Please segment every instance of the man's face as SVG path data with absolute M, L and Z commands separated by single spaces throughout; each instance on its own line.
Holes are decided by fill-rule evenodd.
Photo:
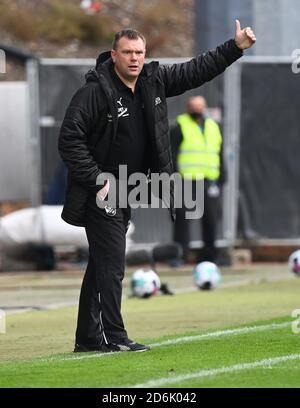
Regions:
M 133 40 L 123 37 L 119 41 L 116 50 L 112 50 L 111 54 L 116 70 L 120 77 L 125 79 L 129 81 L 135 80 L 139 75 L 143 68 L 145 60 L 145 54 L 146 52 L 145 45 L 142 39 Z
M 204 119 L 204 113 L 206 109 L 206 103 L 205 99 L 201 96 L 194 96 L 196 97 L 191 97 L 188 102 L 187 109 L 187 111 L 193 119 L 199 123 L 201 123 Z
M 200 96 L 195 96 L 197 97 L 191 97 L 189 100 L 187 108 L 188 113 L 197 113 L 202 114 L 205 112 L 207 105 L 206 107 L 206 102 L 204 98 Z

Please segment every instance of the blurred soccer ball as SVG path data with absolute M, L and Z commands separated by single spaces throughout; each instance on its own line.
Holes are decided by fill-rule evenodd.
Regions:
M 288 261 L 290 270 L 295 274 L 300 277 L 300 250 L 297 250 L 291 254 Z
M 205 261 L 200 263 L 194 268 L 193 275 L 194 282 L 196 286 L 200 289 L 204 290 L 208 290 L 216 288 L 220 283 L 221 281 L 221 274 L 219 269 L 214 263 Z
M 161 284 L 160 280 L 157 274 L 153 270 L 149 269 L 145 269 L 141 268 L 134 272 L 131 279 L 131 285 L 132 295 L 142 298 L 146 298 L 156 294 L 160 290 Z

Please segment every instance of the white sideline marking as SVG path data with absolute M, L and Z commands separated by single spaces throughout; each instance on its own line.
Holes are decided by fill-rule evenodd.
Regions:
M 40 305 L 34 306 L 36 305 L 30 305 L 23 307 L 17 307 L 17 306 L 13 309 L 11 310 L 7 309 L 6 314 L 8 315 L 12 315 L 25 313 L 35 311 L 43 311 L 52 310 L 69 307 L 78 305 L 78 301 L 69 301 L 67 302 L 52 303 L 50 304 Z
M 149 388 L 162 386 L 168 384 L 172 384 L 189 380 L 197 378 L 197 379 L 206 377 L 210 377 L 222 374 L 231 373 L 246 370 L 252 369 L 260 367 L 267 368 L 273 365 L 283 362 L 300 359 L 300 354 L 293 354 L 291 355 L 282 356 L 256 361 L 251 363 L 247 363 L 239 364 L 227 367 L 223 367 L 212 369 L 205 369 L 194 373 L 176 376 L 177 377 L 166 377 L 154 380 L 151 380 L 145 383 L 132 386 L 128 387 L 139 388 Z
M 253 332 L 265 331 L 265 330 L 281 328 L 291 325 L 291 321 L 277 324 L 275 323 L 267 325 L 256 326 L 250 327 L 246 327 L 234 329 L 230 329 L 221 331 L 210 332 L 210 333 L 192 336 L 187 336 L 179 338 L 166 340 L 161 342 L 152 344 L 151 347 L 158 347 L 179 344 L 191 341 L 200 340 L 204 340 L 209 338 L 241 334 L 245 334 Z
M 264 331 L 272 329 L 276 329 L 290 326 L 292 322 L 284 322 L 282 323 L 273 323 L 268 325 L 264 325 L 225 330 L 221 331 L 217 331 L 199 335 L 191 336 L 187 336 L 179 338 L 173 339 L 151 344 L 150 346 L 154 348 L 157 347 L 174 345 L 175 344 L 180 344 L 193 341 L 205 340 L 209 338 L 218 338 L 224 336 L 229 336 L 257 332 Z M 59 360 L 53 359 L 46 359 L 42 361 L 61 361 L 78 360 L 82 360 L 94 358 L 106 357 L 123 353 L 121 352 L 113 353 L 100 353 L 86 354 L 78 356 L 70 357 L 63 358 Z

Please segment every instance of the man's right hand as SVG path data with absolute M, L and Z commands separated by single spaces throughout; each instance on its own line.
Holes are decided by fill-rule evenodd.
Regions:
M 256 37 L 254 33 L 251 28 L 252 27 L 247 27 L 243 29 L 241 29 L 240 21 L 236 19 L 236 29 L 235 42 L 238 48 L 242 49 L 243 50 L 251 47 L 256 41 Z

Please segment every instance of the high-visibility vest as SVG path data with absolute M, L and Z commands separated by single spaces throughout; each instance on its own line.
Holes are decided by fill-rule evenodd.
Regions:
M 205 119 L 204 126 L 204 135 L 198 123 L 188 114 L 182 114 L 177 117 L 177 121 L 180 125 L 183 137 L 183 140 L 179 147 L 179 151 L 177 159 L 177 164 L 179 172 L 183 178 L 196 180 L 198 179 L 217 180 L 220 176 L 220 156 L 222 140 L 221 132 L 217 123 L 211 119 Z

